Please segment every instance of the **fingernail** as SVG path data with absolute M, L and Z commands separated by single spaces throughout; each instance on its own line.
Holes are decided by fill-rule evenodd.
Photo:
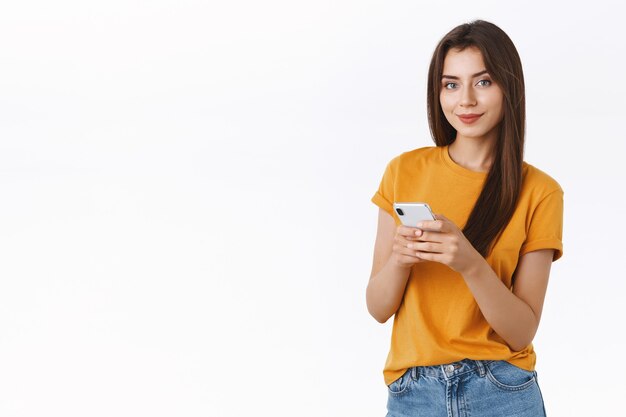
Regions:
M 421 236 L 422 232 L 422 230 L 416 230 L 415 233 L 415 235 L 420 236 Z
M 421 222 L 417 224 L 416 227 L 420 228 L 423 227 L 423 222 L 422 224 Z
M 411 244 L 407 244 L 407 248 L 411 248 L 414 246 Z

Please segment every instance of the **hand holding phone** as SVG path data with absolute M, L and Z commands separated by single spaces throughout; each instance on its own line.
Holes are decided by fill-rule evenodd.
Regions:
M 426 220 L 436 220 L 428 204 L 420 202 L 397 202 L 393 204 L 394 211 L 403 225 L 397 227 L 394 242 L 392 255 L 396 264 L 406 267 L 411 267 L 416 264 L 424 261 L 416 255 L 415 249 L 409 248 L 409 245 L 419 241 L 422 234 L 421 229 L 410 229 L 416 227 L 417 223 Z

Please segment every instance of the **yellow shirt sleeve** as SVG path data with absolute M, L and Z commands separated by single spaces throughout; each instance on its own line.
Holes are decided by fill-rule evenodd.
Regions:
M 371 201 L 378 206 L 389 213 L 392 217 L 396 217 L 393 210 L 394 194 L 395 171 L 394 166 L 397 160 L 395 159 L 388 163 L 382 178 L 378 189 L 372 198 Z
M 549 194 L 538 204 L 533 213 L 531 219 L 526 239 L 520 250 L 520 256 L 532 251 L 543 249 L 555 249 L 553 261 L 555 261 L 561 257 L 563 253 L 562 233 L 563 225 L 563 191 L 559 189 Z

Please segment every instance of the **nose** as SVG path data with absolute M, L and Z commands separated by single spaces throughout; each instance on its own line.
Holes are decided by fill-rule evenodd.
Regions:
M 460 103 L 461 106 L 471 106 L 476 104 L 476 101 L 474 93 L 472 86 L 463 88 Z

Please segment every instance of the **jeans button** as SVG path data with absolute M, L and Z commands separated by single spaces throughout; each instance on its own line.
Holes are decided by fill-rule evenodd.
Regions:
M 453 365 L 448 365 L 446 368 L 447 372 L 452 373 L 454 370 L 455 369 Z

